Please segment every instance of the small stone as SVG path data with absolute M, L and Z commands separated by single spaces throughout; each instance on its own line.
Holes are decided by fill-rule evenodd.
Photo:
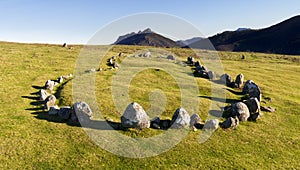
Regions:
M 190 122 L 190 117 L 187 111 L 183 108 L 178 108 L 174 113 L 172 117 L 171 128 L 178 129 L 183 128 L 187 128 L 185 127 L 189 126 Z
M 202 128 L 207 129 L 211 129 L 216 130 L 219 126 L 219 120 L 217 119 L 210 119 L 212 120 L 207 120 L 205 123 L 204 127 Z
M 241 88 L 243 84 L 244 80 L 244 75 L 243 74 L 239 74 L 239 76 L 238 74 L 235 80 L 235 84 L 237 85 L 237 88 Z
M 238 102 L 232 105 L 232 114 L 233 116 L 237 116 L 238 117 L 240 121 L 247 121 L 247 119 L 248 119 L 250 115 L 249 110 L 247 106 L 247 105 L 242 102 Z
M 140 128 L 140 129 L 144 128 L 148 128 L 150 127 L 150 123 L 148 115 L 146 113 L 142 107 L 138 103 L 134 102 L 130 104 L 129 104 L 126 109 L 121 118 L 122 127 L 129 128 Z
M 175 60 L 175 56 L 173 55 L 168 55 L 167 58 L 169 60 Z
M 40 100 L 44 101 L 49 95 L 50 97 L 50 95 L 46 90 L 43 89 L 39 90 L 39 92 Z
M 201 123 L 201 119 L 199 115 L 197 113 L 193 114 L 190 118 L 190 127 L 191 129 L 195 129 L 195 124 L 197 124 Z
M 54 95 L 51 95 L 47 97 L 44 102 L 44 109 L 49 110 L 51 106 L 55 106 L 56 98 Z
M 55 82 L 51 80 L 47 80 L 45 84 L 45 89 L 51 90 L 52 91 L 55 85 Z
M 231 128 L 236 128 L 237 127 L 239 123 L 239 119 L 236 117 L 230 117 L 226 119 L 222 124 L 222 128 L 226 129 Z

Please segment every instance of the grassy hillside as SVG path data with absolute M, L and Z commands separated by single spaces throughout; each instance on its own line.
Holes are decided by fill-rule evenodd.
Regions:
M 218 129 L 205 143 L 199 144 L 199 136 L 202 131 L 191 132 L 177 145 L 170 150 L 155 157 L 136 159 L 120 157 L 100 148 L 87 136 L 82 128 L 71 122 L 66 122 L 54 116 L 48 116 L 47 112 L 40 109 L 41 103 L 37 101 L 37 93 L 47 79 L 55 79 L 59 76 L 73 73 L 76 60 L 82 47 L 74 45 L 72 49 L 64 48 L 58 45 L 32 44 L 21 44 L 0 42 L 0 70 L 1 74 L 0 95 L 0 169 L 89 169 L 93 168 L 102 169 L 191 169 L 205 168 L 218 169 L 298 169 L 300 165 L 300 139 L 299 135 L 300 127 L 300 84 L 299 80 L 300 74 L 300 57 L 283 55 L 255 53 L 244 53 L 246 60 L 240 60 L 241 53 L 223 52 L 219 53 L 225 72 L 235 77 L 238 73 L 243 73 L 246 79 L 252 79 L 259 85 L 263 93 L 263 105 L 271 106 L 277 108 L 275 113 L 264 112 L 264 116 L 256 122 L 243 122 L 234 130 L 228 130 Z M 132 81 L 129 90 L 131 99 L 141 104 L 146 110 L 150 108 L 149 95 L 153 89 L 158 88 L 165 92 L 168 102 L 162 116 L 164 118 L 170 118 L 175 110 L 180 105 L 178 88 L 172 78 L 164 72 L 153 69 L 149 69 L 137 74 Z M 96 85 L 95 92 L 99 108 L 109 120 L 118 121 L 121 115 L 114 107 L 110 92 L 112 76 L 116 73 L 114 69 L 96 73 Z M 204 96 L 210 96 L 210 81 L 205 79 L 197 78 L 200 100 L 198 113 L 204 121 L 209 111 L 210 99 Z M 68 81 L 55 92 L 56 97 L 61 97 L 57 103 L 61 106 L 73 104 L 72 93 L 72 81 Z M 120 133 L 134 137 L 151 136 L 162 132 L 153 129 L 141 130 L 131 129 Z M 128 55 L 139 49 L 147 47 L 127 46 L 116 46 L 108 53 L 107 58 L 117 54 L 121 51 Z M 234 94 L 230 90 L 239 91 L 236 89 L 228 89 L 226 93 L 228 103 L 238 100 L 243 96 Z M 187 49 L 170 49 L 184 60 L 192 52 Z M 105 63 L 101 63 L 101 67 L 106 68 Z

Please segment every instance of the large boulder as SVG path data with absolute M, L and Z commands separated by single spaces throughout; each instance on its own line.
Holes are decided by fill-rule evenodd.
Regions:
M 247 121 L 247 119 L 248 119 L 250 115 L 249 110 L 247 106 L 247 105 L 242 102 L 236 102 L 238 103 L 234 103 L 232 106 L 232 114 L 233 116 L 237 116 L 238 117 L 240 121 Z
M 64 106 L 60 108 L 58 112 L 58 114 L 61 118 L 65 120 L 69 119 L 71 114 L 72 114 L 72 110 L 73 111 L 71 107 L 67 106 Z
M 241 88 L 243 84 L 244 80 L 244 75 L 243 74 L 239 74 L 239 76 L 238 74 L 235 80 L 235 84 L 236 84 L 238 88 Z
M 247 94 L 251 97 L 256 97 L 260 103 L 261 99 L 261 91 L 257 84 L 253 81 L 251 80 L 247 80 L 243 88 L 243 94 Z
M 238 126 L 239 122 L 239 119 L 236 117 L 230 117 L 226 119 L 222 124 L 222 128 L 226 129 L 230 128 L 234 128 Z
M 50 97 L 50 95 L 46 90 L 42 89 L 40 90 L 39 91 L 39 96 L 40 100 L 44 101 L 49 95 Z
M 52 91 L 55 85 L 55 82 L 51 80 L 47 80 L 45 84 L 45 89 L 51 90 Z
M 121 117 L 121 121 L 122 127 L 129 128 L 140 128 L 140 129 L 144 128 L 148 128 L 150 127 L 150 123 L 148 115 L 146 113 L 142 107 L 138 103 L 134 102 L 130 104 L 129 104 Z
M 183 128 L 187 128 L 185 127 L 189 126 L 190 122 L 190 117 L 187 111 L 183 108 L 178 108 L 174 113 L 172 117 L 171 126 L 171 128 L 178 129 Z
M 227 86 L 231 86 L 230 85 L 232 81 L 232 79 L 230 75 L 226 73 L 224 74 L 220 77 L 220 78 L 223 83 Z
M 197 124 L 200 124 L 201 123 L 201 119 L 199 115 L 196 113 L 194 114 L 190 117 L 190 128 L 195 131 L 196 130 L 198 129 L 194 126 Z
M 56 98 L 54 95 L 51 95 L 47 97 L 44 101 L 44 109 L 49 110 L 51 106 L 55 106 Z
M 90 119 L 92 115 L 92 111 L 90 107 L 86 102 L 80 101 L 81 102 L 77 102 L 73 105 L 74 115 L 73 114 L 71 118 L 72 120 L 76 120 L 77 117 L 77 119 L 80 123 L 84 123 L 90 121 Z
M 256 97 L 251 97 L 253 98 L 248 99 L 244 102 L 247 106 L 249 110 L 250 114 L 252 114 L 260 112 L 260 103 Z
M 211 120 L 207 120 L 205 123 L 203 128 L 206 129 L 212 130 L 216 130 L 219 126 L 219 120 L 217 119 L 209 119 Z

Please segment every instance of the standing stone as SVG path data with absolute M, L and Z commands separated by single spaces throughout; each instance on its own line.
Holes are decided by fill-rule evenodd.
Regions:
M 120 57 L 124 55 L 123 54 L 125 53 L 121 52 L 117 55 Z
M 260 103 L 256 97 L 251 97 L 253 98 L 248 99 L 244 102 L 247 106 L 249 110 L 250 114 L 252 114 L 260 112 Z
M 240 121 L 247 121 L 247 119 L 248 119 L 250 115 L 249 110 L 247 106 L 247 105 L 242 102 L 238 102 L 234 104 L 233 103 L 232 110 L 232 114 L 233 116 L 237 116 L 238 117 Z
M 130 104 L 129 104 L 121 117 L 121 121 L 122 127 L 129 128 L 140 128 L 140 129 L 144 128 L 148 128 L 150 127 L 150 123 L 148 115 L 146 113 L 142 107 L 138 103 L 134 102 Z
M 55 85 L 55 82 L 51 80 L 47 80 L 45 84 L 45 88 L 52 91 Z
M 51 95 L 47 97 L 44 101 L 44 109 L 49 110 L 51 106 L 55 106 L 56 98 L 54 95 Z
M 216 75 L 215 72 L 211 71 L 207 71 L 209 72 L 207 73 L 210 80 L 215 80 L 216 79 Z
M 194 126 L 197 124 L 200 124 L 201 123 L 201 119 L 199 115 L 197 113 L 193 114 L 190 118 L 190 128 L 195 131 L 198 129 Z
M 249 93 L 250 85 L 251 87 L 254 83 L 254 81 L 253 80 L 247 80 L 243 88 L 242 93 L 244 94 L 248 94 Z
M 54 115 L 58 114 L 60 108 L 56 105 L 57 106 L 51 106 L 48 112 L 49 115 Z
M 226 129 L 230 128 L 234 128 L 238 126 L 239 122 L 239 119 L 236 117 L 230 117 L 226 119 L 222 124 L 222 128 Z
M 205 123 L 204 127 L 202 128 L 205 129 L 216 130 L 219 126 L 219 120 L 217 119 L 210 119 L 212 120 L 207 120 Z
M 40 100 L 44 101 L 49 95 L 50 97 L 50 95 L 46 90 L 43 89 L 39 90 L 39 92 Z
M 187 111 L 183 108 L 178 108 L 174 113 L 172 117 L 171 126 L 171 128 L 178 129 L 182 128 L 186 128 L 190 123 L 190 117 Z
M 226 74 L 223 74 L 220 78 L 223 83 L 227 85 L 225 86 L 230 86 L 231 82 L 232 82 L 232 78 L 231 77 L 229 74 L 225 73 Z
M 72 112 L 72 111 L 71 107 L 67 106 L 63 106 L 65 107 L 62 107 L 59 109 L 58 114 L 61 118 L 65 120 L 69 119 Z
M 73 105 L 74 113 L 76 115 L 71 115 L 75 118 L 72 119 L 76 120 L 76 117 L 80 123 L 85 123 L 89 121 L 90 121 L 90 117 L 92 116 L 92 111 L 87 103 L 86 103 L 82 101 L 81 102 L 77 102 Z
M 171 55 L 168 55 L 167 58 L 169 60 L 175 60 L 175 56 Z
M 244 80 L 244 75 L 243 74 L 239 74 L 239 76 L 238 74 L 235 80 L 235 82 L 238 88 L 241 88 L 243 84 Z

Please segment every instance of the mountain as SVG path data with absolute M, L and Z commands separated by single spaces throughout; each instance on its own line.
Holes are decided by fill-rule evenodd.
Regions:
M 188 47 L 194 48 L 211 49 L 210 45 L 207 45 L 209 41 L 212 43 L 216 50 L 233 51 L 242 51 L 263 52 L 285 54 L 289 54 L 300 55 L 300 16 L 296 16 L 289 19 L 267 28 L 256 30 L 230 31 L 226 31 L 220 34 L 215 35 L 206 39 L 190 44 Z
M 252 30 L 249 28 L 239 28 L 236 30 L 235 31 L 239 32 L 239 31 Z
M 177 44 L 182 47 L 185 46 L 187 46 L 191 44 L 199 41 L 205 38 L 199 37 L 194 37 L 186 40 L 180 40 L 176 41 Z
M 156 33 L 150 30 L 152 29 L 148 28 L 147 29 L 143 31 L 139 31 L 138 33 L 132 33 L 121 36 L 120 36 L 114 44 L 125 45 L 137 45 L 146 46 L 165 47 L 179 47 L 177 43 L 174 41 L 170 39 Z
M 149 28 L 145 29 L 144 31 L 140 31 L 137 33 L 133 32 L 123 35 L 119 36 L 115 43 L 113 44 L 116 44 L 121 41 L 129 37 L 133 36 L 137 34 L 148 33 L 153 33 L 151 29 Z

